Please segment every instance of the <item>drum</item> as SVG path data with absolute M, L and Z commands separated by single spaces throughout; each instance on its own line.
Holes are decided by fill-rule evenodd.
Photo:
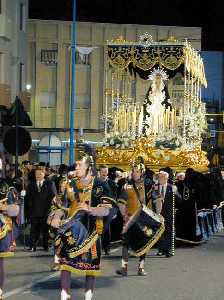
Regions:
M 129 220 L 125 226 L 123 230 L 123 236 L 124 240 L 132 251 L 135 256 L 141 256 L 150 250 L 157 241 L 159 240 L 165 229 L 164 222 L 161 216 L 156 214 L 146 206 L 142 204 L 142 207 L 136 211 L 136 212 Z

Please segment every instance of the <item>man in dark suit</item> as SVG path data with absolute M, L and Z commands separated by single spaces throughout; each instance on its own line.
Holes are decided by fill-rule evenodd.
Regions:
M 43 247 L 45 251 L 48 251 L 48 230 L 47 219 L 51 205 L 52 201 L 56 194 L 56 189 L 54 183 L 46 179 L 45 178 L 45 171 L 44 167 L 38 166 L 35 171 L 35 181 L 30 183 L 27 188 L 25 199 L 25 205 L 26 215 L 29 220 L 31 224 L 30 241 L 30 250 L 35 252 L 37 244 L 41 233 L 43 237 Z
M 155 209 L 157 214 L 161 214 L 164 219 L 165 230 L 161 238 L 158 243 L 158 251 L 157 255 L 160 256 L 164 255 L 167 257 L 173 256 L 174 237 L 175 233 L 174 222 L 174 213 L 175 215 L 174 206 L 174 198 L 181 198 L 181 197 L 177 190 L 177 187 L 168 183 L 169 178 L 169 174 L 164 171 L 160 171 L 158 178 L 158 184 L 155 185 L 152 190 L 152 198 Z
M 118 209 L 115 204 L 110 211 L 109 215 L 106 217 L 104 217 L 104 231 L 102 237 L 102 247 L 105 253 L 105 255 L 109 255 L 110 254 L 111 242 L 111 222 L 116 218 Z M 117 184 L 112 180 L 108 177 L 108 167 L 105 165 L 101 165 L 99 169 L 99 180 L 102 184 L 108 196 L 116 202 L 117 194 Z

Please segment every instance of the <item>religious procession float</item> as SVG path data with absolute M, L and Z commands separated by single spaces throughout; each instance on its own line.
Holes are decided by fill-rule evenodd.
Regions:
M 168 166 L 178 170 L 182 170 L 191 167 L 200 171 L 206 171 L 208 164 L 206 154 L 201 148 L 202 138 L 207 126 L 205 114 L 205 106 L 201 98 L 201 88 L 207 86 L 203 62 L 198 51 L 194 50 L 188 41 L 179 42 L 172 37 L 164 42 L 153 42 L 151 35 L 147 33 L 141 36 L 138 43 L 128 42 L 121 38 L 108 42 L 105 51 L 107 62 L 105 73 L 105 97 L 103 122 L 104 120 L 105 135 L 103 145 L 97 148 L 97 164 L 103 164 L 128 169 L 131 163 L 139 157 L 143 158 L 146 165 L 154 170 L 163 167 Z

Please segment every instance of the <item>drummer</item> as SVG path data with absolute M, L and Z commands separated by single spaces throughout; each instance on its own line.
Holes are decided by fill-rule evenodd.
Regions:
M 140 163 L 136 164 L 132 167 L 131 178 L 127 180 L 118 196 L 118 203 L 122 216 L 123 216 L 124 226 L 126 225 L 131 216 L 133 216 L 137 210 L 141 207 L 141 203 L 147 205 L 149 200 L 146 196 L 146 191 L 147 187 L 144 178 L 145 169 L 144 164 Z M 128 252 L 129 246 L 127 241 L 123 237 L 122 256 L 122 260 L 120 269 L 116 271 L 117 274 L 123 276 L 127 276 L 128 264 L 128 256 L 129 256 Z M 138 267 L 138 272 L 137 272 L 139 276 L 144 276 L 148 274 L 144 271 L 145 254 L 140 257 Z
M 16 220 L 17 215 L 18 217 L 19 211 L 18 198 L 15 192 L 14 188 L 10 188 L 7 184 L 3 178 L 0 181 L 0 300 L 3 300 L 3 290 L 2 292 L 5 277 L 4 266 L 4 259 L 7 257 L 13 257 L 16 245 L 15 240 L 18 234 L 18 226 Z
M 100 275 L 100 268 L 101 246 L 100 238 L 103 231 L 103 217 L 108 216 L 115 200 L 108 195 L 103 183 L 95 177 L 95 164 L 92 152 L 88 145 L 84 145 L 84 151 L 79 153 L 80 157 L 76 163 L 76 177 L 70 184 L 73 192 L 73 196 L 64 208 L 66 201 L 56 202 L 48 219 L 49 224 L 57 231 L 55 242 L 56 253 L 59 258 L 61 277 L 61 300 L 71 299 L 70 291 L 71 287 L 71 273 L 75 273 L 86 276 L 85 287 L 85 300 L 91 300 L 93 297 L 93 291 L 95 287 L 95 277 Z

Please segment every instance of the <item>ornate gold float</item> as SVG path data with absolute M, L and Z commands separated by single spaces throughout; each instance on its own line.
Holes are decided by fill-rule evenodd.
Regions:
M 144 139 L 139 139 L 136 143 L 133 149 L 116 149 L 112 147 L 103 147 L 97 148 L 97 165 L 106 164 L 111 167 L 114 166 L 122 169 L 126 171 L 130 170 L 131 165 L 138 157 L 142 157 L 144 159 L 146 166 L 155 171 L 159 170 L 160 168 L 169 166 L 170 167 L 177 171 L 181 171 L 191 167 L 199 171 L 203 172 L 207 171 L 208 167 L 208 160 L 206 154 L 206 152 L 202 151 L 200 147 L 195 148 L 191 150 L 175 149 L 176 150 L 168 149 L 156 149 L 155 147 L 148 145 L 148 141 Z
M 97 148 L 97 164 L 106 164 L 110 166 L 116 166 L 125 170 L 130 169 L 131 163 L 141 156 L 147 166 L 154 170 L 169 166 L 177 170 L 183 170 L 190 167 L 200 171 L 207 171 L 209 163 L 205 152 L 201 150 L 202 135 L 206 128 L 205 106 L 201 98 L 201 85 L 207 87 L 203 61 L 198 51 L 192 48 L 189 42 L 180 42 L 171 36 L 167 41 L 159 42 L 154 42 L 150 34 L 146 33 L 140 37 L 139 42 L 129 42 L 121 37 L 106 44 L 105 53 L 108 62 L 105 72 L 105 90 L 104 121 L 105 137 L 103 146 Z M 142 93 L 133 92 L 133 84 L 137 82 L 137 75 L 145 82 L 150 81 L 154 72 L 154 78 L 159 74 L 164 81 L 172 83 L 178 73 L 182 81 L 178 87 L 178 91 L 170 91 L 170 86 L 166 83 L 168 97 L 170 92 L 171 96 L 168 100 L 169 108 L 164 108 L 156 119 L 152 109 L 148 114 L 153 121 L 146 133 L 142 125 L 147 121 L 142 121 L 143 107 L 147 98 L 142 99 Z M 148 100 L 152 108 L 153 96 Z M 160 96 L 164 92 L 160 89 Z M 154 111 L 156 116 L 157 107 Z M 159 103 L 163 103 L 161 99 Z

